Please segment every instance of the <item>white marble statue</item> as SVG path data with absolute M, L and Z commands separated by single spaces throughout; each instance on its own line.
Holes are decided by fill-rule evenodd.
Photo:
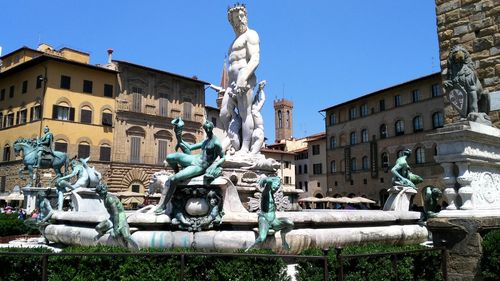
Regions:
M 261 112 L 261 110 L 265 102 L 265 95 L 264 88 L 266 84 L 265 79 L 259 83 L 257 92 L 254 98 L 253 103 L 251 108 L 251 112 L 253 117 L 254 125 L 254 129 L 252 135 L 251 153 L 255 154 L 259 153 L 262 146 L 264 142 L 264 121 Z
M 241 118 L 241 135 L 237 135 L 241 139 L 240 147 L 232 147 L 237 151 L 244 153 L 248 153 L 251 148 L 252 136 L 254 129 L 254 119 L 251 111 L 252 109 L 253 89 L 256 85 L 257 79 L 255 75 L 255 71 L 259 64 L 260 56 L 259 37 L 256 31 L 249 28 L 248 27 L 246 6 L 237 4 L 228 10 L 228 19 L 234 30 L 236 37 L 229 49 L 229 65 L 228 69 L 229 87 L 224 90 L 224 94 L 221 106 L 220 117 L 222 123 L 225 131 L 229 132 L 231 122 L 239 123 L 237 117 Z M 235 112 L 236 108 L 239 116 L 235 117 Z

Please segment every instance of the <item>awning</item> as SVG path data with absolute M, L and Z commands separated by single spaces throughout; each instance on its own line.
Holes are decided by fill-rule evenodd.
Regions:
M 7 201 L 23 201 L 24 199 L 24 195 L 20 193 L 12 193 L 7 196 L 6 196 L 4 200 Z

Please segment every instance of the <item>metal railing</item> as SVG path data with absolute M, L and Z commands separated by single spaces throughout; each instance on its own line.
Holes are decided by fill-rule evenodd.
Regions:
M 184 280 L 186 264 L 187 264 L 186 258 L 197 256 L 212 257 L 224 257 L 241 258 L 239 257 L 274 259 L 279 258 L 290 261 L 304 260 L 311 261 L 321 261 L 323 272 L 323 280 L 328 281 L 331 270 L 336 270 L 337 280 L 343 281 L 346 273 L 344 267 L 344 263 L 349 260 L 354 260 L 362 258 L 380 258 L 389 256 L 391 260 L 391 269 L 395 280 L 400 280 L 397 267 L 400 257 L 416 255 L 422 254 L 428 252 L 439 252 L 441 256 L 441 261 L 442 280 L 448 281 L 447 270 L 447 251 L 445 247 L 439 248 L 433 248 L 408 251 L 359 254 L 342 254 L 342 248 L 335 248 L 336 261 L 334 269 L 329 268 L 329 249 L 325 249 L 322 256 L 308 255 L 259 254 L 233 253 L 187 252 L 170 253 L 164 252 L 132 252 L 110 253 L 106 252 L 100 253 L 51 253 L 29 252 L 0 252 L 0 256 L 40 256 L 41 266 L 41 280 L 44 281 L 48 280 L 48 271 L 49 257 L 87 257 L 91 256 L 108 257 L 129 257 L 133 256 L 142 257 L 178 257 L 180 260 L 179 280 Z

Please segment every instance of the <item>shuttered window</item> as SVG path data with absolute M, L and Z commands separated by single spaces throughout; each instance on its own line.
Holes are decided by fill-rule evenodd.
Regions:
M 132 105 L 132 111 L 137 112 L 142 112 L 142 88 L 134 87 L 132 89 L 132 100 L 133 98 Z
M 159 139 L 158 142 L 158 163 L 160 164 L 164 163 L 163 162 L 166 158 L 167 153 L 168 141 L 167 140 L 163 140 Z
M 109 162 L 111 157 L 111 148 L 112 147 L 103 145 L 103 146 L 100 147 L 100 155 L 99 160 L 101 161 L 105 161 Z
M 188 120 L 192 120 L 192 106 L 191 99 L 186 98 L 184 99 L 183 108 L 183 119 Z
M 87 109 L 81 109 L 81 113 L 80 111 L 81 117 L 81 123 L 90 124 L 92 123 L 92 111 Z
M 139 163 L 140 161 L 140 153 L 141 137 L 133 136 L 131 138 L 131 143 L 130 162 L 135 163 Z
M 78 146 L 78 157 L 81 158 L 85 158 L 89 157 L 90 153 L 90 145 L 86 143 L 80 143 Z
M 164 98 L 160 98 L 159 101 L 159 112 L 160 116 L 167 117 L 168 113 L 168 99 Z
M 63 152 L 66 153 L 67 151 L 67 143 L 65 142 L 60 141 L 56 141 L 55 144 L 54 150 L 57 151 Z

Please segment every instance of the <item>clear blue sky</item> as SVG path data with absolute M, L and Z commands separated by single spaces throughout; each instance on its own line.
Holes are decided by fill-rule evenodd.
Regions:
M 266 126 L 266 134 L 270 142 L 274 141 L 274 121 L 272 101 L 275 97 L 291 99 L 294 103 L 294 136 L 301 137 L 325 130 L 323 118 L 318 111 L 325 108 L 386 87 L 439 71 L 439 59 L 434 0 L 378 0 L 340 1 L 324 0 L 320 1 L 246 1 L 250 27 L 258 32 L 261 40 L 261 59 L 257 74 L 259 80 L 267 79 L 266 93 L 268 98 L 263 110 Z M 227 20 L 226 9 L 233 1 L 203 0 L 177 1 L 112 1 L 96 0 L 74 1 L 65 0 L 45 1 L 12 0 L 2 2 L 0 6 L 3 12 L 0 33 L 0 42 L 4 55 L 24 45 L 34 48 L 42 41 L 58 48 L 66 46 L 91 53 L 91 63 L 105 63 L 107 48 L 114 48 L 114 58 L 189 76 L 196 75 L 201 79 L 215 84 L 219 83 L 224 57 L 233 38 L 234 34 Z M 216 92 L 206 89 L 206 104 L 215 106 Z

